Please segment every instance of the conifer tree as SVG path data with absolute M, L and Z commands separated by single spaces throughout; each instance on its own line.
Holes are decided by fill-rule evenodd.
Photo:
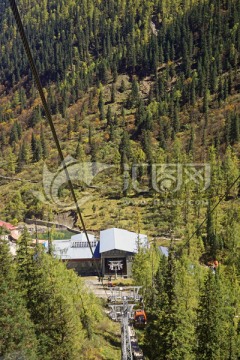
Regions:
M 207 225 L 206 223 L 207 229 L 206 227 L 207 233 L 206 240 L 207 250 L 209 250 L 211 256 L 214 260 L 217 256 L 217 249 L 218 251 L 221 247 L 221 242 L 218 234 L 216 234 L 216 232 L 213 219 L 212 208 L 212 203 L 213 202 L 209 201 L 207 212 Z
M 72 135 L 72 122 L 70 118 L 68 119 L 67 128 L 67 132 L 68 140 L 70 140 Z
M 193 153 L 194 149 L 194 145 L 195 137 L 194 127 L 192 125 L 191 130 L 191 131 L 188 147 L 188 153 L 194 154 Z
M 41 118 L 41 110 L 40 106 L 37 106 L 33 111 L 32 117 L 30 119 L 28 125 L 29 123 L 29 126 L 33 128 L 40 122 Z
M 109 127 L 112 122 L 112 116 L 111 107 L 109 106 L 108 105 L 106 117 L 107 121 L 107 124 Z
M 92 169 L 93 175 L 95 175 L 97 171 L 96 165 L 97 159 L 97 145 L 95 141 L 92 141 L 91 144 L 91 149 L 90 153 L 91 157 Z
M 80 161 L 80 162 L 84 162 L 86 159 L 84 147 L 80 140 L 79 140 L 77 145 L 75 155 L 76 159 Z
M 78 132 L 79 131 L 79 127 L 80 117 L 77 113 L 74 118 L 74 122 L 73 127 L 74 132 Z M 92 98 L 92 92 L 90 92 L 89 99 L 89 109 L 92 110 L 92 103 L 90 103 L 90 98 Z
M 31 142 L 31 147 L 33 156 L 34 155 L 36 151 L 37 145 L 37 143 L 34 133 L 32 133 Z
M 207 126 L 209 113 L 209 91 L 206 87 L 204 91 L 203 106 L 203 112 L 205 115 L 205 126 Z
M 27 144 L 24 142 L 23 142 L 20 147 L 19 151 L 18 160 L 18 166 L 17 170 L 20 171 L 22 170 L 23 166 L 23 164 L 29 163 L 30 159 L 30 155 L 27 148 Z
M 36 352 L 37 354 L 37 343 L 34 331 L 34 327 L 32 323 L 24 301 L 18 288 L 15 276 L 15 272 L 13 266 L 12 258 L 10 254 L 8 246 L 5 240 L 0 239 L 0 325 L 1 329 L 0 334 L 0 356 L 6 359 L 18 358 L 22 357 L 28 360 L 32 360 L 37 359 Z
M 13 148 L 8 148 L 5 154 L 8 160 L 6 165 L 5 166 L 6 169 L 8 174 L 12 175 L 15 174 L 16 170 L 16 168 L 17 158 L 12 149 Z
M 43 160 L 44 159 L 46 159 L 48 155 L 48 150 L 47 145 L 44 134 L 43 127 L 41 124 L 40 140 L 42 151 Z
M 192 79 L 191 86 L 191 90 L 190 101 L 191 105 L 193 105 L 194 107 L 196 100 L 196 90 L 197 76 L 197 72 L 194 72 Z
M 121 141 L 119 147 L 119 152 L 121 156 L 121 170 L 123 173 L 124 169 L 124 166 L 129 160 L 131 156 L 131 149 L 129 136 L 127 132 L 125 131 L 124 130 L 122 136 Z
M 124 93 L 126 89 L 124 80 L 122 78 L 121 83 L 119 90 L 121 93 Z
M 234 197 L 236 198 L 238 194 L 238 190 L 239 186 L 237 182 L 233 187 L 230 188 L 231 184 L 233 184 L 235 180 L 238 177 L 239 173 L 239 162 L 237 157 L 233 149 L 229 146 L 226 150 L 225 156 L 223 160 L 223 167 L 222 165 L 223 171 L 223 175 L 225 182 L 225 186 L 224 186 L 226 194 L 226 199 L 231 198 L 229 197 Z
M 25 227 L 19 242 L 19 246 L 17 254 L 17 267 L 19 287 L 21 287 L 27 303 L 27 306 L 34 324 L 38 342 L 38 351 L 40 360 L 46 360 L 69 359 L 73 360 L 77 358 L 82 359 L 80 351 L 84 335 L 82 324 L 79 299 L 75 298 L 76 289 L 77 283 L 72 274 L 68 272 L 65 266 L 50 256 L 44 253 L 42 248 L 38 245 L 35 249 L 31 247 L 31 239 Z
M 132 82 L 132 86 L 131 91 L 129 95 L 127 100 L 126 107 L 130 109 L 131 108 L 136 106 L 137 105 L 140 98 L 139 95 L 139 87 L 137 79 L 134 77 Z
M 143 133 L 142 139 L 142 143 L 143 149 L 146 155 L 146 158 L 149 164 L 152 164 L 153 159 L 153 155 L 151 143 L 151 134 L 149 130 L 144 130 Z
M 240 118 L 239 114 L 235 113 L 230 114 L 230 140 L 232 144 L 237 143 L 239 142 L 240 138 Z
M 8 219 L 15 219 L 18 221 L 22 221 L 26 210 L 26 204 L 24 204 L 21 193 L 20 191 L 15 191 L 10 198 L 8 203 L 6 206 L 5 210 L 7 214 Z
M 32 153 L 32 161 L 34 162 L 38 162 L 42 157 L 42 151 L 43 153 L 41 141 L 35 138 L 34 133 L 32 133 L 31 143 Z
M 148 314 L 151 324 L 147 327 L 145 340 L 150 360 L 156 359 L 163 360 L 167 359 L 171 360 L 176 359 L 194 359 L 194 355 L 193 351 L 194 345 L 194 323 L 193 300 L 196 295 L 196 290 L 193 285 L 194 281 L 189 273 L 189 262 L 181 264 L 175 257 L 173 250 L 171 248 L 167 260 L 163 255 L 161 258 L 158 271 L 155 278 L 155 288 L 156 292 L 152 302 L 150 302 L 151 307 L 147 308 Z
M 21 131 L 22 133 L 20 125 L 16 122 L 14 122 L 13 126 L 12 126 L 10 134 L 9 143 L 12 144 L 15 142 L 19 142 L 18 141 L 21 137 Z
M 100 120 L 104 120 L 105 116 L 104 111 L 104 105 L 103 94 L 102 89 L 99 94 L 98 108 L 99 110 L 100 116 Z
M 114 83 L 112 83 L 111 90 L 111 103 L 114 103 L 115 102 L 116 94 L 116 87 Z
M 220 282 L 219 278 L 218 273 L 213 273 L 210 269 L 205 281 L 204 286 L 201 292 L 199 305 L 198 312 L 198 317 L 196 331 L 197 338 L 196 357 L 201 360 L 219 360 L 223 357 L 221 357 L 222 340 L 221 336 L 222 320 L 222 296 L 220 288 Z

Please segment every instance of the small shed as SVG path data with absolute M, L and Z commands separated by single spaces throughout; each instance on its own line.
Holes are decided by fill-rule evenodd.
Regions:
M 132 263 L 133 257 L 138 251 L 139 247 L 146 246 L 148 245 L 147 236 L 143 234 L 140 234 L 122 229 L 114 228 L 110 228 L 112 229 L 107 229 L 100 232 L 100 244 L 101 264 L 102 274 L 110 276 L 115 274 L 116 269 L 112 266 L 118 262 L 119 266 L 116 272 L 120 275 L 129 277 L 132 273 Z

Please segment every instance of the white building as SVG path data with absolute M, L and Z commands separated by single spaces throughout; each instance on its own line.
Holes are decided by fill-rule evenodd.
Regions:
M 111 264 L 116 261 L 121 265 L 117 273 L 122 276 L 131 276 L 131 272 L 133 256 L 138 252 L 139 247 L 148 247 L 147 235 L 139 234 L 122 229 L 114 228 L 105 230 L 100 231 L 100 240 L 99 242 L 93 234 L 87 234 L 92 248 L 93 254 L 90 249 L 86 236 L 84 233 L 73 235 L 69 240 L 53 240 L 53 251 L 55 256 L 63 260 L 68 262 L 68 267 L 73 268 L 81 275 L 97 275 L 99 271 L 103 275 L 115 275 L 115 269 L 111 269 Z
M 99 268 L 100 264 L 99 243 L 96 239 L 94 235 L 88 233 L 88 238 L 91 244 L 92 252 L 89 246 L 85 233 L 78 233 L 80 234 L 72 235 L 71 239 L 65 240 L 53 240 L 52 244 L 53 246 L 53 252 L 55 256 L 63 260 L 68 262 L 68 268 L 73 268 L 81 275 L 97 275 L 97 269 Z
M 124 276 L 131 276 L 132 272 L 132 263 L 133 257 L 138 251 L 139 247 L 147 247 L 148 243 L 147 236 L 143 234 L 139 234 L 122 229 L 115 228 L 111 228 L 100 232 L 100 251 L 101 257 L 102 271 L 103 275 L 115 275 L 115 270 L 111 268 L 111 264 L 117 261 L 121 264 L 121 268 L 118 270 L 118 274 Z

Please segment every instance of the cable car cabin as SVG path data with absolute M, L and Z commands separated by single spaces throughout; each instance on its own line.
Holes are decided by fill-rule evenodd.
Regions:
M 141 309 L 137 309 L 139 310 L 135 310 L 134 317 L 134 326 L 137 327 L 144 327 L 147 323 L 147 319 L 145 311 Z

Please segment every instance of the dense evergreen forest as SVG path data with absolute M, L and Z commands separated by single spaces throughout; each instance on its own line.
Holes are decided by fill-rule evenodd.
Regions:
M 96 214 L 92 217 L 90 203 L 83 205 L 89 218 L 89 227 L 99 229 L 102 225 L 107 226 L 117 218 L 129 227 L 133 227 L 136 222 L 136 217 L 132 223 L 125 208 L 135 208 L 143 228 L 155 234 L 160 225 L 165 232 L 175 226 L 180 232 L 185 224 L 192 221 L 191 209 L 186 208 L 185 198 L 214 200 L 226 191 L 226 197 L 235 197 L 239 194 L 237 185 L 228 193 L 227 187 L 238 172 L 239 138 L 239 110 L 238 101 L 239 79 L 239 1 L 169 2 L 91 2 L 85 3 L 44 1 L 39 3 L 20 1 L 19 6 L 36 63 L 39 70 L 65 156 L 71 156 L 80 162 L 95 161 L 115 166 L 113 170 L 95 177 L 94 182 L 100 184 L 97 191 L 88 188 Z M 1 175 L 41 183 L 44 162 L 53 174 L 58 165 L 57 154 L 45 118 L 8 2 L 2 2 L 0 19 L 1 35 L 0 72 L 1 76 L 0 121 L 0 141 L 2 158 Z M 207 192 L 200 194 L 191 182 L 174 192 L 158 180 L 157 186 L 152 186 L 150 176 L 152 164 L 189 163 L 210 163 L 212 173 L 211 186 Z M 48 217 L 48 207 L 31 194 L 31 190 L 39 190 L 39 185 L 15 182 L 8 184 L 9 180 L 2 178 L 3 201 L 1 205 L 1 216 L 11 220 L 21 221 L 26 217 Z M 137 185 L 130 182 L 125 190 L 123 181 L 127 164 L 130 170 L 127 174 L 130 178 L 133 165 L 137 165 Z M 201 204 L 195 209 L 198 219 L 207 212 L 206 202 L 197 201 Z M 58 196 L 68 204 L 69 193 L 63 183 Z M 103 211 L 112 204 L 114 219 L 103 217 Z M 86 190 L 86 184 L 76 180 L 76 187 L 80 194 Z M 177 226 L 172 224 L 171 216 L 175 212 L 179 213 Z M 170 198 L 170 206 L 158 206 Z M 172 197 L 182 200 L 173 206 Z M 59 212 L 58 205 L 53 203 L 54 211 Z
M 42 359 L 46 360 L 63 359 L 81 360 L 92 359 L 118 359 L 120 355 L 120 345 L 117 331 L 103 312 L 101 304 L 87 288 L 82 279 L 72 270 L 67 270 L 66 265 L 44 252 L 42 245 L 32 248 L 32 239 L 25 228 L 20 240 L 14 263 L 12 259 L 12 255 L 5 240 L 0 239 L 0 355 L 2 359 L 11 360 L 24 359 L 29 360 Z
M 154 360 L 179 359 L 224 360 L 231 359 L 238 360 L 240 356 L 239 349 L 240 334 L 239 309 L 239 272 L 234 264 L 220 264 L 216 271 L 200 265 L 196 259 L 196 255 L 184 255 L 180 257 L 176 256 L 176 248 L 172 247 L 168 257 L 161 256 L 153 249 L 148 252 L 140 252 L 136 257 L 134 267 L 134 277 L 138 284 L 142 284 L 144 289 L 144 297 L 146 301 L 146 309 L 148 316 L 148 324 L 141 338 L 144 352 L 148 359 Z
M 239 175 L 240 135 L 240 0 L 135 0 L 58 0 L 18 0 L 18 6 L 54 121 L 59 139 L 70 169 L 78 163 L 88 163 L 91 168 L 91 176 L 89 181 L 87 167 L 73 179 L 76 192 L 81 201 L 80 205 L 88 230 L 98 230 L 114 226 L 147 233 L 153 245 L 150 250 L 138 252 L 134 264 L 134 278 L 137 284 L 142 284 L 149 320 L 147 328 L 141 333 L 143 348 L 150 360 L 161 359 L 240 360 L 239 308 L 240 242 L 239 181 L 234 182 Z M 36 89 L 8 1 L 0 2 L 0 189 L 1 193 L 0 218 L 13 223 L 23 222 L 25 218 L 54 219 L 62 213 L 74 210 L 67 184 L 61 177 L 61 170 L 56 148 Z M 27 349 L 26 357 L 30 359 L 95 359 L 98 348 L 93 345 L 96 326 L 90 313 L 84 323 L 81 311 L 87 311 L 91 300 L 88 295 L 75 303 L 75 287 L 82 289 L 83 283 L 71 272 L 66 272 L 65 267 L 38 250 L 28 250 L 26 232 L 21 241 L 15 264 L 11 263 L 4 244 L 0 243 L 1 310 L 0 323 L 7 329 L 12 329 L 12 338 L 7 338 L 0 332 L 0 356 Z M 159 256 L 156 246 L 172 244 L 168 259 Z M 221 262 L 215 274 L 204 265 L 216 258 Z M 94 313 L 97 320 L 102 316 L 94 299 Z M 51 193 L 54 183 L 59 184 L 56 194 Z M 104 165 L 101 171 L 94 167 L 95 162 Z M 22 324 L 22 332 L 13 326 L 16 322 Z M 10 322 L 8 315 L 15 313 L 17 318 Z M 93 353 L 86 357 L 86 348 L 92 348 Z M 48 308 L 41 306 L 46 300 Z

